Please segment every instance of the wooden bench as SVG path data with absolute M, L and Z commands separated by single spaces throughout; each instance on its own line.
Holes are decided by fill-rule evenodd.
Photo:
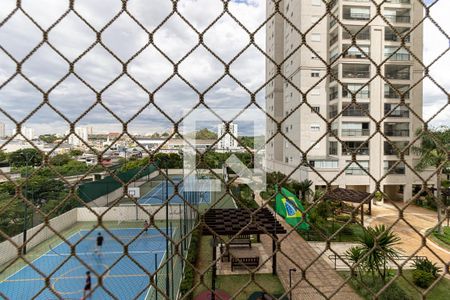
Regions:
M 251 268 L 255 268 L 259 266 L 259 257 L 232 257 L 231 262 L 231 271 L 233 271 L 235 267 L 236 268 L 244 268 L 246 267 Z
M 232 236 L 228 236 L 229 240 L 230 238 L 229 245 L 230 246 L 239 246 L 246 245 L 250 248 L 252 247 L 251 244 L 251 242 L 250 235 L 240 235 L 233 239 L 232 240 Z

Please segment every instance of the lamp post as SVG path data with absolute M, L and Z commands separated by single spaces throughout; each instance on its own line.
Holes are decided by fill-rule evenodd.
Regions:
M 296 268 L 290 268 L 289 271 L 289 299 L 292 300 L 292 272 L 296 272 L 297 271 Z

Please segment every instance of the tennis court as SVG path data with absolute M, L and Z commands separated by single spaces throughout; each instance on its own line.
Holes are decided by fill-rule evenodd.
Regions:
M 70 236 L 67 240 L 72 244 L 79 242 L 75 247 L 75 251 L 79 259 L 70 256 L 70 246 L 64 243 L 51 247 L 48 252 L 33 261 L 33 265 L 50 278 L 50 285 L 60 298 L 69 299 L 82 299 L 83 290 L 87 268 L 81 263 L 80 259 L 99 275 L 105 273 L 103 280 L 103 287 L 97 285 L 97 277 L 91 271 L 93 292 L 92 299 L 111 299 L 105 288 L 118 299 L 145 299 L 152 294 L 153 287 L 149 286 L 150 278 L 142 268 L 152 273 L 158 268 L 164 257 L 166 244 L 164 236 L 155 229 L 149 229 L 148 233 L 143 233 L 129 245 L 129 256 L 123 256 L 123 246 L 107 232 L 103 230 L 96 230 L 88 234 L 89 230 L 81 230 Z M 50 289 L 46 288 L 44 278 L 30 266 L 26 266 L 0 283 L 0 291 L 10 299 L 31 299 L 35 295 L 39 294 L 38 299 L 58 299 Z M 110 229 L 111 233 L 119 240 L 124 243 L 129 243 L 143 230 L 139 228 L 128 228 L 126 229 Z M 102 234 L 105 240 L 101 252 L 95 255 L 94 251 L 98 232 Z M 140 268 L 133 260 L 139 263 Z M 164 272 L 159 270 L 158 274 Z
M 211 186 L 207 180 L 203 187 L 198 188 L 202 191 L 194 192 L 185 192 L 184 189 L 183 183 L 180 183 L 183 177 L 174 177 L 170 179 L 176 184 L 178 184 L 178 194 L 175 194 L 175 188 L 173 183 L 169 181 L 167 184 L 167 190 L 166 187 L 166 181 L 162 181 L 155 187 L 146 194 L 139 199 L 139 204 L 156 205 L 160 205 L 165 202 L 168 198 L 172 197 L 169 202 L 169 204 L 183 204 L 183 200 L 180 196 L 181 194 L 187 202 L 194 204 L 209 204 L 211 201 Z

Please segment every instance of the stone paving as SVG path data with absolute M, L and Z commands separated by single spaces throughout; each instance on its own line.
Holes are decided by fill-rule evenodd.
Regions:
M 388 203 L 383 203 L 385 204 L 372 206 L 372 217 L 368 219 L 366 225 L 374 226 L 380 224 L 384 224 L 388 226 L 395 224 L 392 228 L 401 239 L 401 243 L 398 247 L 403 251 L 401 255 L 416 255 L 427 256 L 431 261 L 435 262 L 442 267 L 446 264 L 450 264 L 450 252 L 435 243 L 429 239 L 425 240 L 429 248 L 423 248 L 418 251 L 422 244 L 422 239 L 421 235 L 425 234 L 426 230 L 436 225 L 437 221 L 437 213 L 431 210 L 411 205 L 406 208 L 403 214 L 403 219 L 412 225 L 411 226 L 402 220 L 395 223 L 399 218 L 398 209 Z M 402 203 L 395 202 L 397 206 L 401 206 Z
M 344 281 L 340 275 L 321 257 L 315 251 L 301 236 L 294 232 L 286 235 L 279 235 L 279 239 L 282 240 L 281 245 L 281 251 L 277 253 L 277 266 L 278 276 L 286 291 L 289 290 L 289 269 L 296 268 L 296 272 L 292 274 L 292 300 L 310 300 L 333 299 L 351 300 L 356 299 L 361 299 Z M 272 248 L 272 241 L 270 237 L 262 235 L 261 240 L 267 250 Z M 291 226 L 286 223 L 283 219 L 278 216 L 276 217 L 286 229 L 290 230 Z M 262 200 L 258 194 L 256 200 L 261 203 Z

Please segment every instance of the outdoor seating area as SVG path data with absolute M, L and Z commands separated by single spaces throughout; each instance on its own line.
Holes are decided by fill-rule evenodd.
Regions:
M 211 286 L 211 290 L 215 292 L 216 286 L 216 277 L 220 274 L 246 274 L 258 268 L 257 273 L 264 272 L 276 275 L 277 269 L 276 241 L 279 234 L 285 234 L 286 230 L 278 221 L 270 210 L 266 208 L 252 209 L 237 209 L 210 209 L 202 216 L 204 224 L 203 231 L 203 236 L 212 236 L 212 262 L 217 261 L 212 267 Z M 261 234 L 271 235 L 272 241 L 272 247 L 270 256 L 267 254 L 262 243 L 252 243 L 251 235 L 256 236 L 258 241 Z M 228 241 L 223 238 L 228 236 Z M 214 294 L 212 294 L 212 300 L 214 300 Z M 261 263 L 263 266 L 259 268 Z
M 235 240 L 231 240 L 227 243 L 221 243 L 216 247 L 217 257 L 221 257 L 217 265 L 217 275 L 247 274 L 250 270 L 260 274 L 270 274 L 272 271 L 272 261 L 267 259 L 270 257 L 262 243 L 252 243 L 250 235 L 243 235 L 245 236 L 240 236 Z

